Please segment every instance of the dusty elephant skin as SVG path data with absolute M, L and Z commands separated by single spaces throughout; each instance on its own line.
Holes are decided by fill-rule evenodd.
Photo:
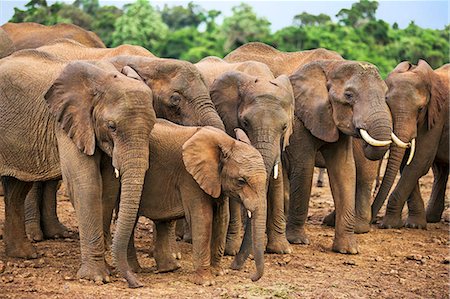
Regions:
M 24 49 L 34 49 L 44 45 L 46 45 L 58 39 L 65 38 L 69 38 L 89 47 L 100 48 L 105 48 L 104 44 L 98 36 L 94 32 L 88 31 L 82 28 L 72 24 L 58 24 L 51 26 L 47 26 L 36 23 L 28 22 L 23 23 L 7 23 L 1 26 L 1 27 L 8 35 L 13 42 L 16 51 Z
M 236 49 L 227 55 L 224 59 L 229 62 L 241 62 L 249 60 L 255 60 L 266 64 L 275 75 L 285 74 L 290 75 L 294 73 L 297 69 L 313 61 L 326 60 L 344 60 L 338 53 L 322 48 L 304 51 L 292 52 L 283 52 L 263 43 L 253 42 L 244 45 Z M 353 138 L 353 152 L 357 174 L 355 209 L 356 209 L 354 233 L 367 233 L 370 229 L 370 222 L 371 218 L 370 209 L 370 204 L 372 196 L 372 187 L 377 174 L 378 163 L 370 160 L 376 160 L 381 159 L 388 148 L 385 146 L 375 147 L 358 138 Z M 324 218 L 324 224 L 335 226 L 335 211 Z M 390 138 L 386 139 L 381 139 L 382 143 L 386 144 L 390 142 Z M 290 191 L 286 183 L 286 192 Z M 290 201 L 287 195 L 285 201 Z M 372 135 L 376 132 L 368 132 Z M 361 137 L 358 132 L 357 137 Z M 322 164 L 324 168 L 327 165 Z M 307 239 L 303 240 L 308 243 Z M 286 204 L 286 211 L 288 209 Z M 385 122 L 385 120 L 380 121 Z
M 0 58 L 1 58 L 5 57 L 11 54 L 15 51 L 15 48 L 13 42 L 6 32 L 7 31 L 3 30 L 0 26 Z
M 285 234 L 284 201 L 281 164 L 281 156 L 282 152 L 289 142 L 289 138 L 292 133 L 294 105 L 293 92 L 288 77 L 284 75 L 274 78 L 267 66 L 258 62 L 250 61 L 239 63 L 228 63 L 216 57 L 207 57 L 196 64 L 210 86 L 211 97 L 221 118 L 224 122 L 227 133 L 231 136 L 235 136 L 234 128 L 240 128 L 245 132 L 253 146 L 260 152 L 263 157 L 268 178 L 268 210 L 267 229 L 268 241 L 266 251 L 276 253 L 289 253 L 291 250 Z M 241 215 L 240 207 L 233 202 L 230 202 L 230 223 L 227 238 L 226 254 L 235 255 L 239 248 L 241 241 L 240 237 Z
M 229 215 L 228 208 L 228 197 L 238 201 L 252 214 L 251 222 L 253 248 L 257 270 L 252 279 L 257 280 L 264 274 L 264 252 L 266 209 L 265 195 L 266 191 L 266 177 L 264 165 L 261 155 L 251 146 L 228 136 L 220 130 L 210 127 L 188 127 L 180 126 L 164 120 L 158 120 L 151 134 L 150 149 L 150 167 L 146 176 L 139 214 L 152 219 L 156 224 L 157 234 L 154 255 L 159 272 L 171 271 L 179 267 L 172 255 L 166 253 L 171 251 L 172 235 L 169 231 L 172 220 L 186 216 L 192 230 L 192 242 L 194 273 L 193 282 L 200 284 L 211 284 L 213 280 L 212 274 L 223 273 L 220 262 L 223 254 Z M 131 263 L 140 269 L 135 253 L 131 253 L 130 258 L 135 260 Z
M 389 88 L 386 99 L 392 113 L 394 125 L 394 131 L 396 142 L 392 145 L 386 171 L 379 191 L 372 206 L 372 216 L 376 216 L 391 188 L 399 169 L 401 173 L 400 179 L 390 196 L 386 211 L 381 227 L 386 228 L 401 228 L 404 224 L 401 218 L 401 210 L 407 200 L 409 213 L 406 223 L 406 227 L 426 229 L 427 222 L 439 222 L 444 208 L 445 192 L 449 171 L 449 73 L 450 65 L 445 65 L 434 71 L 425 61 L 420 60 L 417 67 L 406 61 L 401 63 L 388 75 L 386 82 Z M 420 192 L 418 180 L 432 167 L 435 178 L 432 193 L 426 212 Z
M 130 275 L 126 257 L 126 250 L 138 210 L 145 173 L 148 167 L 148 153 L 149 135 L 155 121 L 155 115 L 152 106 L 152 94 L 150 89 L 139 81 L 121 74 L 110 63 L 78 61 L 67 63 L 45 53 L 34 50 L 25 50 L 3 59 L 0 63 L 0 80 L 7 83 L 0 86 L 3 96 L 0 103 L 0 127 L 4 135 L 0 142 L 1 159 L 0 169 L 5 189 L 5 224 L 4 237 L 7 256 L 27 258 L 36 257 L 36 251 L 25 236 L 23 208 L 24 200 L 32 181 L 44 181 L 58 178 L 62 175 L 66 182 L 78 216 L 81 251 L 81 266 L 78 272 L 78 277 L 99 281 L 109 281 L 109 271 L 104 258 L 104 244 L 102 231 L 101 190 L 108 190 L 109 176 L 103 172 L 102 156 L 112 157 L 112 165 L 120 173 L 122 202 L 113 247 L 114 262 L 122 275 Z M 137 281 L 130 280 L 130 285 L 138 285 Z

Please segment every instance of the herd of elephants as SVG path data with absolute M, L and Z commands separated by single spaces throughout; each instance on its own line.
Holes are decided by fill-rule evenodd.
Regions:
M 207 57 L 195 64 L 180 60 L 159 58 L 140 46 L 129 45 L 107 48 L 95 33 L 67 24 L 48 26 L 32 23 L 6 23 L 0 29 L 0 171 L 4 190 L 5 218 L 3 237 L 7 257 L 37 258 L 32 241 L 67 236 L 68 230 L 59 222 L 56 212 L 56 193 L 59 181 L 63 180 L 77 216 L 81 251 L 81 265 L 77 274 L 79 278 L 104 282 L 110 281 L 111 268 L 105 260 L 105 251 L 111 249 L 114 268 L 133 288 L 142 286 L 136 275 L 140 269 L 134 246 L 134 229 L 139 215 L 154 221 L 154 255 L 158 272 L 175 271 L 179 266 L 176 243 L 177 233 L 192 241 L 193 282 L 208 285 L 222 270 L 221 259 L 224 254 L 235 255 L 231 268 L 240 269 L 252 253 L 256 268 L 250 279 L 257 281 L 264 274 L 264 253 L 290 254 L 292 244 L 309 244 L 305 228 L 315 165 L 327 168 L 335 209 L 323 222 L 336 227 L 332 250 L 344 254 L 359 253 L 355 234 L 368 232 L 386 198 L 388 202 L 380 228 L 406 227 L 425 229 L 428 222 L 439 222 L 443 213 L 446 186 L 449 173 L 449 63 L 435 70 L 423 59 L 416 64 L 401 61 L 383 81 L 376 66 L 367 62 L 351 61 L 326 48 L 286 53 L 259 42 L 244 44 L 223 58 Z M 433 190 L 426 209 L 417 182 L 431 167 L 434 175 Z M 380 162 L 389 150 L 389 156 L 383 180 L 372 203 L 372 192 Z M 401 220 L 404 203 L 409 205 L 406 223 Z M 117 218 L 113 235 L 110 227 L 115 212 Z M 400 178 L 392 189 L 399 170 Z

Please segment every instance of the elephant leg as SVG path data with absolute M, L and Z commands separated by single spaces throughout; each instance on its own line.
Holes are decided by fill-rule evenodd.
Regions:
M 79 226 L 80 243 L 81 251 L 81 266 L 77 273 L 78 278 L 82 278 L 102 282 L 106 282 L 110 281 L 109 270 L 105 262 L 104 254 L 105 252 L 103 231 L 102 196 L 102 178 L 100 172 L 101 153 L 98 151 L 92 156 L 88 156 L 81 152 L 76 146 L 67 136 L 65 132 L 57 131 L 58 146 L 60 154 L 61 167 L 63 178 L 67 185 L 69 193 L 73 200 Z
M 36 250 L 26 235 L 25 226 L 25 219 L 24 208 L 25 198 L 32 186 L 32 183 L 21 181 L 13 177 L 2 177 L 2 181 L 4 189 L 5 213 L 5 217 L 3 237 L 4 238 L 6 255 L 11 257 L 26 258 L 37 258 L 37 254 Z
M 319 172 L 316 184 L 316 187 L 321 188 L 324 186 L 324 177 L 326 169 L 327 168 L 319 168 Z
M 310 155 L 306 155 L 302 157 L 302 161 L 298 163 L 291 163 L 292 170 L 289 176 L 291 189 L 290 190 L 289 212 L 286 230 L 286 235 L 289 242 L 293 244 L 309 244 L 310 242 L 305 231 L 305 225 L 307 218 L 309 206 L 309 201 L 311 193 L 314 165 L 314 158 L 315 154 Z
M 44 240 L 44 235 L 41 229 L 41 214 L 40 209 L 42 197 L 42 188 L 43 182 L 35 182 L 32 186 L 25 199 L 25 223 L 26 233 L 28 237 L 31 241 L 40 241 Z
M 243 232 L 242 225 L 242 218 L 241 205 L 238 201 L 234 199 L 230 199 L 229 202 L 230 217 L 226 239 L 225 255 L 229 255 L 233 256 L 237 254 L 241 245 Z
M 176 234 L 176 228 L 177 220 L 171 220 L 173 221 L 168 221 L 168 226 L 169 226 L 168 230 L 170 246 L 170 253 L 173 257 L 175 259 L 181 259 L 181 252 L 178 247 L 176 240 L 177 239 Z
M 406 221 L 405 226 L 409 228 L 426 229 L 427 222 L 426 219 L 424 204 L 423 200 L 421 196 L 419 183 L 417 182 L 414 189 L 410 195 L 407 200 L 408 208 L 408 217 Z
M 336 211 L 334 210 L 326 216 L 324 218 L 322 224 L 332 227 L 336 226 L 335 225 L 335 223 Z
M 66 238 L 70 236 L 70 232 L 59 220 L 57 214 L 57 198 L 56 198 L 59 180 L 54 180 L 50 181 L 43 182 L 42 198 L 41 205 L 41 218 L 42 230 L 45 238 L 57 239 L 55 238 Z
M 284 196 L 283 175 L 282 172 L 276 180 L 272 176 L 269 180 L 269 184 L 267 200 L 268 201 L 267 210 L 267 234 L 268 240 L 266 248 L 266 251 L 270 253 L 284 254 L 291 253 L 292 251 L 286 237 L 286 220 L 284 212 Z M 284 172 L 280 164 L 279 171 Z
M 211 263 L 213 274 L 218 275 L 223 275 L 224 272 L 221 265 L 221 261 L 224 253 L 226 241 L 227 229 L 229 221 L 229 199 L 225 198 L 223 202 L 219 202 L 214 205 L 213 210 L 212 236 L 211 253 Z
M 335 235 L 332 250 L 341 253 L 354 254 L 358 253 L 358 248 L 356 239 L 354 235 L 355 217 L 355 206 L 356 172 L 354 159 L 353 155 L 352 138 L 341 136 L 339 140 L 335 143 L 327 145 L 321 150 L 326 162 L 330 184 L 335 206 L 336 213 L 335 230 Z
M 193 283 L 201 285 L 212 285 L 214 282 L 211 270 L 211 242 L 213 219 L 213 206 L 210 198 L 203 195 L 192 201 L 188 208 L 188 212 L 189 222 L 191 226 L 193 239 L 192 242 L 193 253 L 192 257 L 195 274 L 194 272 Z
M 155 240 L 154 245 L 155 243 L 154 253 L 153 253 L 156 263 L 158 273 L 161 273 L 174 271 L 180 268 L 180 265 L 173 255 L 173 242 L 175 242 L 174 235 L 173 233 L 175 228 L 175 221 L 154 221 L 155 226 L 156 234 L 154 233 Z
M 440 221 L 445 207 L 445 197 L 446 187 L 448 179 L 449 173 L 449 165 L 442 163 L 434 163 L 433 166 L 434 179 L 432 191 L 430 199 L 427 206 L 426 212 L 426 216 L 427 222 L 435 223 Z
M 112 161 L 110 157 L 103 155 L 101 162 L 102 186 L 102 204 L 103 226 L 103 232 L 105 243 L 105 249 L 109 249 L 112 243 L 111 228 L 110 230 L 113 214 L 114 209 L 118 206 L 120 187 L 120 179 L 115 178 L 114 169 L 112 165 Z

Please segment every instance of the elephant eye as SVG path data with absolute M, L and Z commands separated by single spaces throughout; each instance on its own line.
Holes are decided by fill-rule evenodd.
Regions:
M 346 91 L 344 94 L 345 97 L 347 101 L 351 102 L 352 100 L 353 102 L 353 97 L 354 97 L 353 93 L 349 91 Z
M 115 132 L 117 128 L 116 125 L 117 124 L 113 121 L 108 121 L 107 125 L 108 129 L 112 131 L 113 132 Z
M 240 177 L 237 181 L 238 185 L 242 187 L 243 186 L 247 183 L 246 179 L 241 177 L 241 179 Z
M 178 106 L 181 100 L 181 96 L 177 93 L 174 93 L 170 98 L 170 104 L 173 108 L 174 107 Z
M 284 124 L 282 129 L 284 133 L 287 129 L 288 125 L 286 124 Z

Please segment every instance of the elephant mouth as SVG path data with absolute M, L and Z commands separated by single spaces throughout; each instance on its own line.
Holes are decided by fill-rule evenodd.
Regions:
M 373 161 L 382 159 L 392 143 L 392 139 L 386 140 L 379 140 L 370 135 L 365 129 L 360 128 L 358 131 L 358 137 L 364 141 L 363 151 L 366 158 Z

